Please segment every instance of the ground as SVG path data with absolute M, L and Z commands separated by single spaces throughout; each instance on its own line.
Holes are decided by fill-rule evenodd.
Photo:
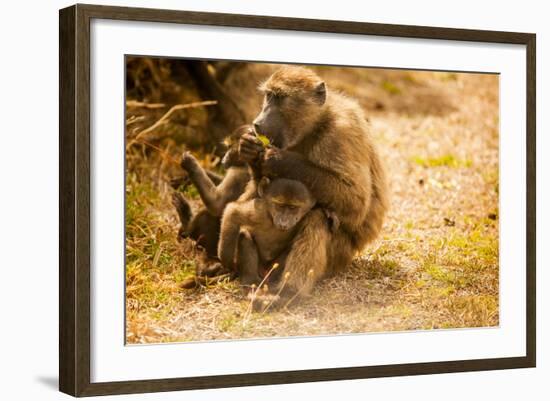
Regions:
M 193 274 L 202 257 L 191 240 L 177 241 L 177 217 L 170 203 L 172 189 L 163 177 L 158 166 L 175 163 L 166 153 L 177 154 L 184 149 L 171 144 L 161 159 L 154 151 L 128 150 L 126 236 L 126 267 L 127 343 L 145 343 L 372 332 L 496 326 L 499 322 L 499 208 L 499 152 L 498 75 L 433 72 L 317 68 L 332 90 L 342 90 L 357 98 L 366 111 L 372 127 L 372 133 L 387 169 L 392 194 L 391 206 L 380 238 L 365 248 L 345 272 L 321 282 L 309 298 L 280 310 L 264 313 L 250 312 L 250 302 L 240 292 L 238 280 L 190 290 L 181 288 L 180 283 Z M 196 208 L 201 204 L 193 187 L 188 187 L 186 193 Z M 216 164 L 216 157 L 202 154 L 201 159 L 207 168 Z

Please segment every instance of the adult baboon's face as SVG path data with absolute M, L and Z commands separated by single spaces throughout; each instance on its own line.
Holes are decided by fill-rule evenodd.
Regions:
M 279 148 L 288 148 L 297 144 L 310 132 L 312 127 L 318 119 L 326 99 L 326 90 L 324 82 L 312 72 L 303 68 L 286 68 L 275 73 L 259 88 L 265 93 L 262 108 L 259 114 L 253 122 L 256 133 L 265 135 L 273 145 Z
M 267 91 L 264 96 L 262 109 L 253 122 L 256 133 L 267 136 L 272 144 L 277 147 L 282 148 L 286 146 L 286 138 L 289 127 L 284 114 L 285 108 L 284 103 L 289 100 L 271 91 Z

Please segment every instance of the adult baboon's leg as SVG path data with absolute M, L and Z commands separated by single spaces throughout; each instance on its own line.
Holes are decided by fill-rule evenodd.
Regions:
M 287 257 L 286 257 L 282 280 L 280 282 L 280 286 L 284 286 L 281 293 L 286 296 L 301 295 L 306 295 L 310 293 L 312 288 L 327 272 L 328 254 L 331 239 L 331 235 L 325 214 L 321 209 L 314 209 L 306 215 L 300 224 L 300 230 L 295 237 Z

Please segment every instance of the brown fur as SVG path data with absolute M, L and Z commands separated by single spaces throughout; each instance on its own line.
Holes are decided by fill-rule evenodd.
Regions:
M 292 291 L 307 294 L 318 279 L 347 267 L 355 255 L 379 234 L 388 205 L 388 192 L 384 170 L 370 134 L 369 127 L 363 112 L 357 102 L 341 94 L 328 91 L 320 94 L 319 88 L 325 89 L 321 78 L 310 70 L 300 67 L 286 67 L 274 73 L 260 88 L 267 94 L 263 109 L 255 122 L 256 129 L 265 130 L 265 134 L 282 148 L 267 150 L 262 161 L 262 173 L 268 176 L 283 177 L 300 181 L 306 185 L 321 206 L 333 211 L 340 221 L 340 227 L 333 233 L 328 229 L 325 217 L 318 208 L 309 213 L 302 221 L 286 260 L 285 272 L 289 272 L 289 279 L 286 284 Z M 271 103 L 267 100 L 274 92 L 278 97 Z
M 276 179 L 271 182 L 264 177 L 260 182 L 257 189 L 257 196 L 251 199 L 235 201 L 226 206 L 222 219 L 218 255 L 223 266 L 228 269 L 236 270 L 241 277 L 241 282 L 246 285 L 259 283 L 263 268 L 268 264 L 276 260 L 289 245 L 296 232 L 298 223 L 303 217 L 314 206 L 315 201 L 305 186 L 297 181 L 282 179 Z
M 250 179 L 249 167 L 239 160 L 237 147 L 236 143 L 231 143 L 233 135 L 228 138 L 228 149 L 222 162 L 226 170 L 226 176 L 218 177 L 214 174 L 202 168 L 194 156 L 187 152 L 183 155 L 181 165 L 188 175 L 188 179 L 195 185 L 205 206 L 193 215 L 190 205 L 180 192 L 174 192 L 172 202 L 177 212 L 181 224 L 178 234 L 178 238 L 190 238 L 196 241 L 197 246 L 205 250 L 208 258 L 215 259 L 217 255 L 221 221 L 221 217 L 227 204 L 236 200 L 244 191 Z M 219 263 L 214 263 L 202 268 L 198 267 L 197 276 L 207 275 L 209 276 L 224 272 Z

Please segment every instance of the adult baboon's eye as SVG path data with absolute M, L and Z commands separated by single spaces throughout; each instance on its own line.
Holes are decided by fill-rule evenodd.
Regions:
M 273 94 L 273 100 L 279 102 L 285 99 L 285 96 L 281 94 Z
M 270 91 L 268 92 L 266 92 L 266 100 L 271 103 L 276 103 L 281 101 L 284 97 L 283 95 Z

